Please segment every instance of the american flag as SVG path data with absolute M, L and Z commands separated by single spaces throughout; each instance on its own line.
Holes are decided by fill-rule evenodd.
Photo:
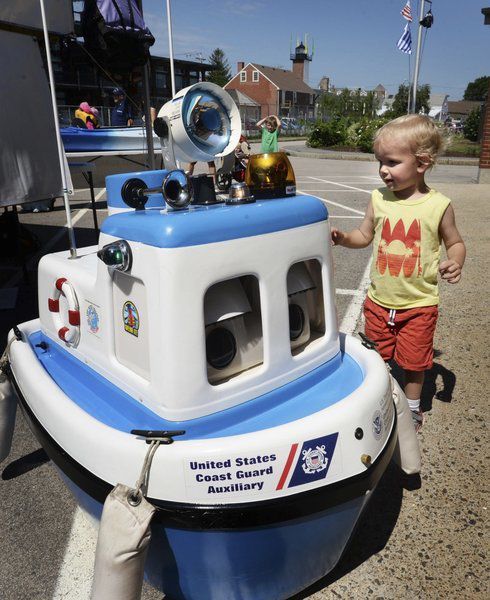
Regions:
M 401 12 L 401 14 L 407 21 L 412 22 L 411 8 L 410 4 L 410 0 L 407 0 L 407 1 Z
M 403 33 L 397 43 L 397 48 L 403 52 L 407 54 L 412 54 L 412 47 L 411 36 L 410 25 L 407 23 L 405 26 Z

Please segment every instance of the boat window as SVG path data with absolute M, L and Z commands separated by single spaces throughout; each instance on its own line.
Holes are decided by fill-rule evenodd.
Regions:
M 220 384 L 249 370 L 257 367 L 263 363 L 262 321 L 261 316 L 259 282 L 255 276 L 246 275 L 217 283 L 210 287 L 206 293 L 204 300 L 205 340 L 206 360 L 208 381 L 214 385 Z
M 289 310 L 289 334 L 292 355 L 296 355 L 302 352 L 317 339 L 325 335 L 325 322 L 322 277 L 320 261 L 314 259 L 294 263 L 290 268 L 287 275 L 287 283 Z

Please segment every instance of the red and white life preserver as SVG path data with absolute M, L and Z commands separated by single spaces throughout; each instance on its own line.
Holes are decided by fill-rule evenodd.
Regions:
M 55 287 L 53 297 L 48 299 L 48 308 L 53 314 L 53 318 L 55 325 L 58 330 L 58 337 L 65 342 L 73 345 L 78 343 L 80 332 L 80 316 L 78 300 L 75 292 L 69 281 L 65 278 L 58 278 L 55 282 Z M 60 295 L 64 296 L 68 305 L 68 324 L 64 323 L 60 313 Z

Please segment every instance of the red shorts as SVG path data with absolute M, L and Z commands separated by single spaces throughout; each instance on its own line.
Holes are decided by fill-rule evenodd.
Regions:
M 386 362 L 394 358 L 400 367 L 406 370 L 417 371 L 423 371 L 432 367 L 433 361 L 433 339 L 438 316 L 438 305 L 409 309 L 397 310 L 391 321 L 394 325 L 390 324 L 390 310 L 377 304 L 367 297 L 364 304 L 365 326 L 365 333 L 368 338 L 377 343 L 377 350 Z

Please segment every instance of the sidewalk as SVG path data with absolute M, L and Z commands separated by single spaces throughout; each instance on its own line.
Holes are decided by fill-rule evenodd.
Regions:
M 376 161 L 374 154 L 361 152 L 353 152 L 339 151 L 317 148 L 308 148 L 305 141 L 297 141 L 293 142 L 280 138 L 280 149 L 284 151 L 290 156 L 320 159 L 346 160 L 363 161 Z M 455 157 L 443 156 L 437 159 L 438 164 L 453 165 L 473 165 L 477 166 L 480 163 L 478 158 Z
M 435 341 L 437 353 L 433 369 L 427 374 L 422 397 L 425 423 L 419 435 L 423 461 L 420 490 L 401 489 L 394 470 L 388 471 L 366 512 L 355 537 L 356 544 L 331 575 L 297 598 L 320 600 L 335 598 L 432 599 L 437 598 L 482 600 L 490 597 L 487 560 L 488 542 L 487 492 L 483 489 L 489 477 L 487 422 L 488 418 L 489 354 L 488 334 L 490 322 L 488 306 L 489 286 L 486 270 L 486 262 L 490 249 L 490 185 L 459 185 L 439 184 L 438 189 L 452 198 L 459 229 L 467 246 L 467 258 L 461 282 L 456 285 L 442 284 L 440 316 Z M 385 515 L 384 527 L 379 528 L 379 512 Z M 378 530 L 371 524 L 378 521 Z

